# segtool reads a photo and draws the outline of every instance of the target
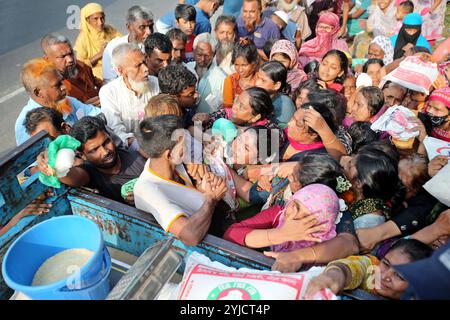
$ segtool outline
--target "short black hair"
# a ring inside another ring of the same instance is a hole
[[[371,116],[374,116],[380,111],[384,104],[384,96],[383,91],[379,88],[375,86],[370,86],[366,87],[363,87],[360,92],[367,101],[369,111],[370,111]]]
[[[25,119],[23,123],[28,134],[30,134],[35,131],[38,125],[43,122],[49,122],[59,131],[61,131],[61,127],[63,122],[64,122],[62,114],[54,109],[45,107],[38,107],[26,113]]]
[[[399,250],[406,254],[410,257],[412,262],[419,260],[425,259],[431,256],[433,252],[432,248],[426,244],[418,240],[414,239],[400,239],[393,243],[388,252],[394,250]]]
[[[309,102],[304,104],[299,108],[306,110],[308,110],[310,106],[311,107],[320,114],[327,124],[332,131],[335,132],[336,128],[333,117],[334,118],[332,113],[328,107],[320,103],[310,102]],[[319,136],[317,132],[311,128],[309,126],[308,129],[309,133],[316,133],[318,137]]]
[[[368,73],[367,72],[369,65],[374,64],[378,64],[382,67],[384,67],[384,63],[383,60],[376,58],[372,58],[368,60],[367,60],[365,64],[363,66],[363,72],[366,73]]]
[[[196,10],[194,6],[185,4],[178,4],[175,9],[175,19],[177,20],[182,19],[186,21],[196,21]]]
[[[266,56],[269,57],[272,49],[275,43],[275,42],[279,41],[276,39],[268,39],[265,43],[263,47],[263,51]]]
[[[336,129],[337,128],[342,125],[342,121],[345,119],[346,105],[347,103],[344,95],[340,93],[333,90],[327,89],[320,90],[320,87],[319,90],[312,91],[308,93],[308,98],[309,102],[321,104],[325,106],[329,109],[333,116],[333,121]],[[315,82],[317,86],[319,85]]]
[[[274,111],[272,100],[268,92],[264,89],[257,87],[250,87],[244,91],[249,95],[250,99],[249,98],[250,105],[252,109],[252,113],[254,116],[261,115],[261,120],[268,119],[273,115]]]
[[[321,88],[319,84],[317,83],[316,79],[310,78],[300,83],[300,84],[294,92],[292,98],[293,102],[295,103],[298,97],[301,93],[301,91],[305,89],[309,91],[310,92],[315,92],[321,90]]]
[[[296,178],[300,183],[302,187],[312,184],[323,184],[331,188],[336,192],[337,184],[337,177],[345,177],[344,171],[338,161],[328,154],[311,151],[306,153],[298,162],[298,165],[293,172]]]
[[[179,29],[175,28],[173,28],[168,31],[166,35],[169,37],[170,41],[179,40],[185,42],[183,43],[187,43],[188,39],[187,35]]]
[[[232,63],[233,65],[238,57],[242,57],[250,64],[255,63],[255,64],[259,62],[259,56],[257,47],[255,45],[252,40],[248,40],[248,43],[242,43],[240,42],[236,43],[233,49],[232,56]]]
[[[380,140],[371,143],[367,145],[361,146],[360,150],[358,151],[369,150],[377,150],[382,152],[398,165],[398,164],[400,160],[400,155],[397,149],[391,144],[387,142]]]
[[[287,77],[288,71],[285,66],[281,63],[277,61],[267,61],[260,67],[260,71],[263,71],[274,83],[279,82],[281,83],[281,88],[280,86],[279,92],[284,93],[282,94],[289,95],[290,93],[291,88],[290,86],[287,82]]]
[[[357,179],[361,182],[362,188],[362,194],[365,199],[371,198],[380,199],[387,201],[393,197],[399,184],[398,169],[398,164],[390,157],[380,150],[365,148],[361,148],[355,157],[355,165],[357,173]]]
[[[371,123],[367,122],[357,121],[352,124],[347,130],[352,139],[352,152],[356,154],[362,146],[367,145],[373,142],[378,141],[379,137],[379,134],[371,129]]]
[[[105,125],[105,123],[100,117],[92,116],[85,116],[76,122],[72,127],[69,135],[81,142],[81,148],[89,140],[95,137],[99,132],[103,132],[108,135]]]
[[[317,60],[313,60],[308,63],[307,63],[303,69],[306,74],[310,74],[315,72],[317,71],[320,64]]]
[[[184,90],[189,87],[195,86],[197,82],[197,79],[193,73],[183,65],[179,64],[172,64],[161,70],[158,75],[158,81],[161,94],[162,93],[177,95],[181,93]]]
[[[414,11],[414,3],[412,1],[408,0],[402,2],[398,5],[401,6],[403,8],[408,9],[409,13],[415,12]]]
[[[171,53],[172,51],[172,44],[168,36],[161,33],[153,33],[147,37],[144,43],[145,48],[145,52],[148,56],[152,53],[155,48],[159,50],[163,53]]]
[[[221,23],[222,24],[230,24],[234,26],[235,32],[237,27],[236,19],[234,16],[230,15],[222,15],[218,17],[215,24],[215,30],[217,30]]]
[[[161,116],[146,118],[140,124],[140,134],[137,135],[140,146],[151,158],[157,158],[161,156],[164,151],[172,149],[178,141],[172,137],[176,129],[182,128],[182,122],[181,118],[174,115],[161,115]]]

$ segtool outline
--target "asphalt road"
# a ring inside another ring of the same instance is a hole
[[[39,1],[27,0],[0,0],[0,129],[0,154],[11,148],[15,147],[14,126],[17,117],[23,107],[27,103],[28,97],[21,85],[19,77],[21,66],[28,60],[42,55],[39,43],[41,37],[50,32],[58,32],[65,35],[74,43],[79,31],[75,28],[78,24],[76,18],[79,8],[91,1],[69,0],[43,0]],[[113,25],[123,33],[126,34],[125,17],[127,9],[134,5],[141,5],[150,8],[156,19],[168,11],[174,8],[178,0],[135,0],[131,2],[123,0],[95,0],[104,7],[107,23]]]

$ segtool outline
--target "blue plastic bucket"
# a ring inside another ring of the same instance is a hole
[[[111,259],[103,240],[99,227],[92,221],[87,218],[71,215],[53,218],[38,224],[26,231],[11,245],[3,259],[2,268],[3,277],[10,288],[21,292],[33,299],[52,300],[98,300],[105,299],[109,292],[109,276],[111,269]],[[76,248],[82,248],[90,250],[95,253],[84,266],[78,271],[78,275],[72,274],[66,278],[52,284],[41,286],[31,286],[35,274],[39,268],[46,260],[62,251]]]

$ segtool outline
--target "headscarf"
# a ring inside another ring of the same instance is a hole
[[[285,219],[286,209],[292,202],[296,200],[306,207],[311,214],[316,214],[318,223],[323,223],[326,225],[326,229],[311,235],[324,241],[332,239],[337,235],[335,222],[339,213],[339,200],[335,192],[327,186],[322,184],[312,184],[302,188],[292,196],[284,208],[279,214],[279,222],[276,228],[280,228],[284,223]],[[273,246],[272,250],[277,252],[284,251],[291,251],[300,248],[308,247],[314,245],[314,242],[306,241],[290,241],[282,244]]]
[[[299,55],[321,59],[326,53],[332,49],[337,39],[340,28],[339,17],[335,14],[330,12],[326,12],[319,17],[316,28],[316,37],[310,40],[303,44],[300,50]],[[319,31],[317,26],[321,23],[326,24],[332,26],[333,28],[331,32]]]
[[[384,36],[377,36],[372,40],[371,44],[375,44],[379,46],[384,52],[384,57],[383,59],[384,65],[387,65],[393,61],[394,51],[394,49],[391,41],[388,37]]]
[[[100,12],[104,12],[102,6],[96,3],[89,3],[81,9],[80,26],[81,34],[79,35],[83,34],[86,39],[88,46],[89,56],[93,56],[101,50],[102,46],[106,39],[106,25],[105,30],[99,31],[92,27],[87,20],[88,17],[96,13]]]
[[[409,43],[416,45],[417,41],[421,35],[421,29],[423,21],[421,16],[417,13],[411,13],[406,15],[403,21],[403,24],[399,32],[397,39],[395,43],[394,54],[394,59],[398,59],[404,56],[404,52],[403,47]],[[406,32],[405,28],[417,29],[416,34],[410,35]]]
[[[450,110],[450,87],[444,87],[446,88],[442,88],[434,90],[431,94],[428,100],[428,102],[433,101],[439,101],[445,104],[447,108],[449,108]]]
[[[297,50],[294,44],[287,40],[277,40],[274,44],[271,50],[270,55],[270,61],[274,55],[278,53],[282,53],[288,56],[290,60],[289,70],[287,76],[287,82],[291,87],[292,93],[297,89],[301,82],[303,82],[307,77],[306,73],[299,67]]]

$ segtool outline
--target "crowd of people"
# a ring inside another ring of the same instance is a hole
[[[318,0],[314,1],[280,0],[180,0],[174,9],[157,19],[148,8],[133,5],[125,15],[126,35],[106,23],[104,10],[98,3],[91,3],[82,8],[80,32],[74,46],[64,35],[51,33],[41,39],[42,55],[23,64],[21,80],[30,98],[14,125],[18,145],[45,129],[53,141],[67,134],[81,142],[74,165],[59,181],[67,186],[88,188],[107,198],[133,206],[153,216],[163,229],[187,245],[196,246],[209,233],[274,258],[273,271],[294,272],[313,266],[326,266],[325,271],[310,282],[307,295],[312,297],[319,289],[330,288],[336,295],[345,290],[359,288],[388,299],[450,299],[450,190],[438,196],[424,186],[432,180],[450,181],[449,153],[431,154],[427,142],[432,138],[442,144],[450,143],[450,40],[443,38],[445,0]],[[30,171],[49,176],[54,175],[47,152],[42,152]],[[392,124],[397,118],[393,116],[384,121],[387,129],[378,131],[373,127],[395,110],[397,116],[409,114],[398,121],[403,129],[396,133]],[[34,202],[22,215],[46,213],[50,207]],[[212,17],[222,5],[223,13],[212,23]],[[412,138],[401,138],[406,131]]]

